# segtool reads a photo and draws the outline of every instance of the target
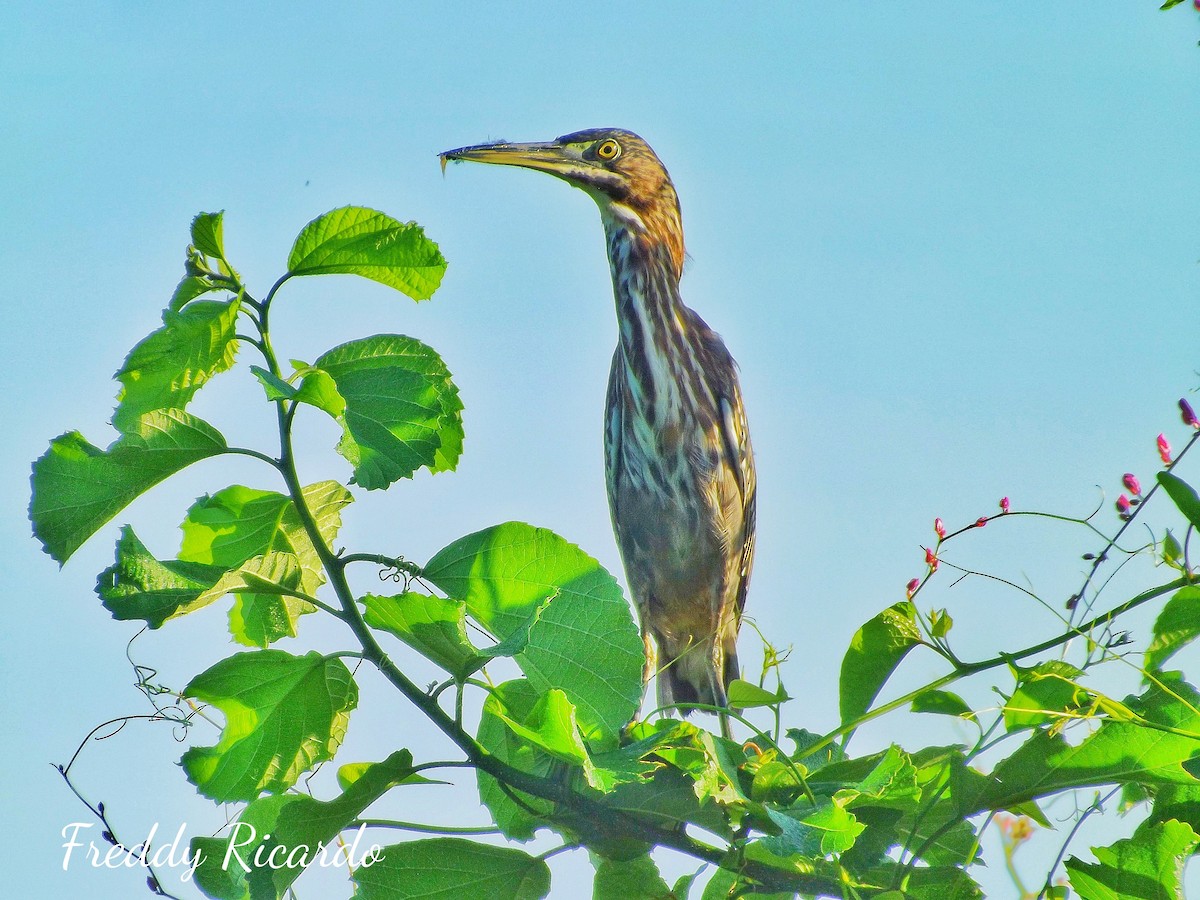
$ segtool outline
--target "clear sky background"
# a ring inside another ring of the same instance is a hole
[[[95,723],[144,710],[124,650],[136,628],[111,621],[92,593],[95,573],[110,563],[117,522],[93,538],[61,572],[28,534],[28,466],[54,435],[75,428],[107,447],[115,372],[129,347],[152,329],[181,271],[188,223],[196,211],[225,209],[229,256],[260,295],[282,271],[294,234],[320,212],[355,203],[421,222],[451,262],[440,294],[420,306],[376,284],[332,276],[289,285],[275,307],[276,346],[283,356],[311,359],[335,343],[376,332],[410,333],[440,350],[463,393],[467,442],[459,473],[418,478],[360,499],[345,515],[344,544],[424,560],[457,536],[512,518],[555,529],[620,573],[603,487],[600,419],[615,325],[598,215],[585,195],[538,174],[459,165],[439,174],[436,151],[489,139],[538,140],[590,126],[615,125],[641,132],[668,165],[682,199],[689,254],[683,295],[726,339],[740,365],[759,468],[759,544],[748,610],[775,644],[795,647],[786,669],[789,723],[823,733],[837,724],[837,666],[855,628],[904,594],[938,514],[952,527],[993,512],[1003,494],[1018,508],[1082,514],[1115,496],[1124,470],[1153,480],[1156,433],[1184,442],[1174,401],[1200,383],[1197,343],[1200,22],[1190,8],[1161,13],[1145,0],[1069,6],[989,4],[555,4],[296,3],[248,12],[244,4],[37,3],[0,11],[0,288],[6,440],[0,445],[7,608],[3,640],[5,892],[19,897],[138,897],[141,874],[61,870],[60,828],[89,817],[53,772]],[[197,799],[175,764],[183,748],[165,726],[136,725],[85,752],[76,775],[89,799],[105,801],[123,840],[188,824],[188,836],[216,829],[224,813]],[[956,544],[948,558],[1023,581],[1059,606],[1080,581],[1083,533],[1010,519]],[[977,658],[1058,632],[1055,616],[1022,595],[940,577],[921,603],[950,607],[960,656]],[[249,461],[200,464],[121,514],[161,557],[178,549],[176,526],[192,498],[236,482],[274,489],[271,472]],[[130,653],[175,688],[234,649],[222,635],[226,603],[142,637]],[[367,673],[342,760],[377,759],[399,743],[426,760],[450,751]],[[270,447],[271,412],[243,370],[208,387],[194,406],[239,443]],[[484,823],[470,791],[413,787],[388,810],[411,819]],[[904,715],[864,728],[852,750],[970,737],[939,719]],[[330,422],[302,423],[306,480],[347,476]],[[581,853],[555,859],[554,897],[587,896],[589,864]],[[335,648],[345,637],[313,616],[283,649]],[[914,656],[888,691],[914,686],[942,670]],[[1023,852],[1032,879],[1061,838],[1043,833]],[[990,843],[994,865],[981,876],[995,898],[1012,894]],[[1131,829],[1133,820],[1080,836],[1079,851]],[[316,880],[300,897],[343,896]],[[966,692],[978,704],[993,702],[983,683]],[[211,745],[217,732],[198,728],[188,740]],[[426,681],[435,670],[397,652]],[[757,652],[748,638],[741,653],[752,673]],[[1161,576],[1144,566],[1131,585]]]

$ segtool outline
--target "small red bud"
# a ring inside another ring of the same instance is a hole
[[[1007,513],[1010,512],[1010,503],[1009,498],[1006,496],[1001,498],[999,502],[999,506],[1003,513]]]
[[[1119,514],[1123,516],[1129,513],[1131,506],[1129,499],[1125,494],[1121,494],[1114,503]]]
[[[917,578],[913,578],[908,583],[906,587],[906,595],[908,599],[912,598],[920,584],[920,580]]]
[[[988,522],[988,517],[981,517],[976,520],[975,527],[984,527]]]
[[[925,556],[925,561],[926,563],[932,571],[936,571],[938,567],[939,561],[935,553],[930,549],[926,549]]]
[[[1132,494],[1136,496],[1141,494],[1141,489],[1140,484],[1136,476],[1131,473],[1125,473],[1123,476],[1123,484]]]
[[[1181,418],[1185,425],[1194,428],[1200,428],[1200,420],[1198,420],[1194,411],[1189,402],[1182,397],[1179,401],[1179,405],[1181,412]]]
[[[939,539],[944,539],[946,535],[946,530],[942,519],[939,517],[934,520],[934,529]]]
[[[1160,457],[1165,465],[1171,465],[1171,447],[1164,435],[1160,433],[1157,438],[1157,446]]]

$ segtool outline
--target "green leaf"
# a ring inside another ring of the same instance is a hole
[[[1151,671],[1161,670],[1163,664],[1180,649],[1200,636],[1200,586],[1186,586],[1177,591],[1165,605],[1154,624],[1153,632],[1154,636],[1147,649],[1145,657],[1145,668]]]
[[[225,714],[226,721],[217,746],[192,748],[180,760],[188,778],[202,795],[219,802],[250,801],[264,791],[279,792],[291,787],[304,772],[333,757],[345,734],[350,712],[357,704],[358,691],[349,671],[339,658],[327,658],[315,652],[299,657],[275,649],[235,654],[195,677],[184,690],[184,695],[214,705]]]
[[[207,293],[218,291],[229,291],[229,285],[222,283],[218,283],[203,275],[187,275],[179,282],[168,304],[167,309],[172,312],[178,312],[191,301]]]
[[[140,416],[155,410],[183,409],[202,386],[215,375],[232,367],[237,350],[236,325],[241,302],[235,299],[228,301],[195,301],[176,313],[169,309],[164,312],[164,325],[134,347],[115,377],[122,385],[113,419],[113,425],[123,432],[135,427]]]
[[[663,879],[654,861],[647,855],[641,855],[629,860],[615,860],[593,856],[596,871],[593,886],[592,900],[674,900],[674,894]]]
[[[761,844],[776,855],[785,857],[796,854],[808,857],[823,856],[844,852],[852,847],[865,826],[844,808],[844,802],[834,799],[820,804],[815,809],[810,807],[800,811],[782,811],[767,807],[767,813],[771,820],[781,831],[780,835],[761,839]]]
[[[1073,747],[1059,735],[1040,730],[993,770],[993,776],[973,793],[964,791],[958,795],[970,812],[989,809],[1014,809],[1014,805],[1065,789],[1135,781],[1152,785],[1174,784],[1193,785],[1197,781],[1192,772],[1200,752],[1200,736],[1200,697],[1194,688],[1168,673],[1158,677],[1164,686],[1152,685],[1141,698],[1130,698],[1125,702],[1151,725],[1111,720]]]
[[[1143,900],[1184,900],[1182,873],[1186,859],[1196,847],[1200,839],[1189,825],[1173,820],[1155,824],[1143,823],[1130,839],[1120,840],[1108,847],[1096,847],[1091,849],[1098,862],[1088,863],[1072,857],[1066,863],[1072,888],[1085,900],[1123,900],[1128,897]]]
[[[1157,475],[1158,480],[1181,512],[1193,526],[1200,528],[1200,497],[1192,487],[1169,471],[1160,471]]]
[[[47,452],[33,464],[32,497],[29,513],[34,532],[48,554],[61,563],[66,561],[89,537],[139,495],[166,478],[197,461],[226,451],[226,442],[220,433],[203,421],[177,409],[143,415],[133,426],[104,452],[87,442],[79,432],[65,433],[52,441]]]
[[[1016,689],[1003,710],[1006,729],[1011,731],[1046,724],[1058,724],[1063,722],[1063,713],[1074,713],[1085,707],[1093,696],[1073,680],[1084,675],[1081,669],[1059,660],[1049,660],[1027,669],[1015,668],[1018,680]]]
[[[472,671],[471,663],[478,657],[466,634],[463,602],[410,592],[395,596],[367,595],[361,598],[365,606],[365,620],[369,626],[389,632],[456,677],[464,678]]]
[[[487,898],[491,900],[537,900],[547,895],[550,887],[550,871],[545,862],[518,849],[481,844],[459,838],[437,838],[412,841],[383,848],[381,858],[368,867],[363,865],[354,870],[353,878],[356,883],[355,900],[458,900],[462,898]]]
[[[304,374],[295,398],[299,402],[306,403],[322,410],[336,419],[341,417],[345,411],[346,401],[337,390],[336,384],[328,373],[307,365],[304,369]]]
[[[333,379],[333,388],[313,372],[307,373],[297,398],[325,410],[336,418],[344,431],[337,450],[355,467],[354,481],[367,489],[382,489],[402,478],[411,477],[418,468],[426,467],[435,473],[454,469],[461,453],[463,441],[460,400],[448,370],[436,352],[415,339],[399,335],[380,335],[346,343],[320,356],[314,367]]]
[[[916,620],[915,608],[909,601],[896,604],[880,613],[857,631],[843,660],[840,676],[840,712],[842,724],[846,726],[867,711],[880,690],[907,653],[923,641]]]
[[[1166,529],[1164,535],[1162,543],[1161,556],[1164,563],[1181,571],[1183,564],[1183,549],[1177,538],[1173,534],[1170,529]]]
[[[479,743],[490,755],[522,771],[544,777],[549,773],[554,763],[551,757],[515,734],[504,719],[522,721],[528,716],[539,699],[539,692],[525,679],[517,679],[497,685],[484,701],[477,737]],[[525,841],[531,839],[537,829],[548,824],[547,819],[553,808],[549,802],[515,790],[502,788],[495,778],[477,768],[476,772],[481,802],[488,808],[497,827],[509,839]]]
[[[286,381],[258,366],[251,365],[250,370],[263,387],[268,400],[272,402],[280,400],[293,400],[299,391]]]
[[[911,708],[913,712],[933,713],[958,717],[974,720],[975,714],[968,704],[959,696],[952,692],[932,689],[923,692],[913,699]]]
[[[308,865],[339,868],[364,863],[372,845],[365,841],[362,826],[345,837],[344,847],[336,839],[368,806],[392,787],[407,782],[413,761],[409,750],[398,750],[381,763],[367,765],[337,799],[325,802],[297,794],[269,795],[250,802],[230,827],[227,838],[199,837],[191,841],[191,852],[201,854],[195,873],[196,884],[210,896],[225,900],[279,900]]]
[[[216,565],[231,569],[243,566],[248,560],[269,554],[293,554],[300,563],[299,589],[312,597],[325,579],[320,558],[305,530],[292,500],[284,495],[234,485],[213,495],[200,498],[190,509],[181,527],[184,536],[179,559]],[[239,591],[230,618],[231,633],[240,643],[263,647],[284,636],[295,636],[298,617],[312,611],[314,607],[299,598],[288,596],[276,589],[260,590],[251,587]],[[302,495],[326,544],[332,543],[340,526],[342,508],[354,499],[338,482],[326,481],[303,487]]]
[[[225,573],[225,568],[178,560],[160,561],[153,557],[129,526],[124,526],[117,545],[114,565],[99,574],[96,591],[105,608],[118,620],[143,620],[154,630],[165,622],[206,605],[210,600],[198,601]]]
[[[779,693],[772,693],[757,685],[739,678],[732,681],[728,687],[728,698],[730,706],[736,708],[774,707],[790,699],[780,685]]]
[[[223,245],[223,211],[213,213],[201,213],[195,216],[191,225],[191,239],[195,248],[205,255],[225,262],[225,253]]]
[[[290,275],[309,275],[339,273],[356,274],[397,289],[415,300],[428,299],[438,289],[447,264],[435,243],[425,237],[423,229],[413,223],[403,224],[375,210],[346,206],[322,215],[307,225],[298,236],[289,256],[288,271]]]
[[[1184,0],[1167,0],[1158,8],[1161,10],[1168,10],[1184,2]]]
[[[507,523],[469,535],[442,549],[423,569],[424,577],[450,596],[465,601],[469,615],[502,640],[521,627],[529,627],[528,645],[515,659],[539,694],[559,687],[575,707],[583,734],[600,749],[615,747],[620,729],[631,719],[642,699],[643,645],[629,608],[615,580],[595,560],[554,533],[521,523]],[[529,620],[544,606],[531,626]]]

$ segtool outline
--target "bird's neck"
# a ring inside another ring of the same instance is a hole
[[[679,266],[672,242],[656,238],[635,222],[606,214],[604,221],[619,329],[620,358],[634,411],[657,427],[665,427],[680,414],[682,400],[675,372],[677,359],[687,352],[691,313],[683,303],[679,291]]]

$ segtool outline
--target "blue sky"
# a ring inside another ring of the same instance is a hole
[[[1183,439],[1173,403],[1199,383],[1196,344],[1200,23],[1189,9],[1158,13],[1153,2],[1021,9],[998,4],[764,4],[751,11],[673,3],[539,7],[366,3],[335,7],[300,2],[269,12],[226,2],[207,6],[48,3],[0,14],[0,278],[9,437],[1,447],[10,578],[3,658],[13,838],[5,842],[20,895],[131,897],[138,875],[61,869],[60,829],[84,812],[52,772],[94,723],[141,710],[123,652],[134,629],[111,621],[91,593],[95,573],[110,562],[115,525],[102,531],[60,572],[31,539],[24,519],[28,466],[52,436],[74,427],[107,446],[115,371],[129,347],[153,328],[179,273],[191,215],[225,208],[227,248],[243,275],[262,293],[283,269],[292,238],[309,219],[338,205],[368,205],[423,224],[451,262],[441,293],[419,306],[375,284],[330,277],[287,286],[274,321],[281,353],[309,360],[337,342],[384,330],[415,335],[441,351],[466,401],[466,451],[459,470],[361,497],[346,517],[345,544],[422,560],[459,535],[512,518],[555,529],[620,572],[603,491],[600,417],[615,325],[597,214],[585,195],[534,173],[459,166],[439,174],[436,151],[489,139],[537,140],[596,125],[638,130],[666,161],[681,195],[689,253],[683,296],[724,336],[740,365],[759,466],[759,548],[748,610],[776,644],[795,647],[786,671],[794,723],[822,732],[836,725],[837,664],[855,628],[904,593],[936,514],[954,526],[991,512],[1003,494],[1018,508],[1081,514],[1117,492],[1122,471],[1153,477],[1157,432]],[[182,749],[165,730],[139,726],[85,752],[79,780],[135,841],[153,821],[211,831],[222,819],[189,791],[174,763]],[[963,542],[957,557],[1065,599],[1081,574],[1082,534],[1006,521]],[[1054,616],[1012,593],[943,581],[925,598],[952,609],[961,653],[971,658],[1052,634]],[[234,482],[275,487],[253,463],[200,465],[122,513],[163,557],[178,547],[174,527],[192,498]],[[215,607],[139,640],[133,656],[177,687],[232,649],[221,638],[224,611]],[[364,676],[368,700],[351,726],[346,758],[377,758],[397,741],[428,757],[449,751],[424,735],[409,710]],[[270,440],[268,412],[242,373],[213,384],[195,405],[241,443]],[[346,476],[331,426],[303,423],[308,479]],[[858,749],[929,739],[942,724],[908,716],[863,731]],[[571,857],[556,860],[555,896],[577,896],[590,867]],[[341,636],[314,623],[285,648],[333,647]],[[445,806],[431,788],[413,788],[411,818]],[[913,686],[937,668],[916,660],[897,678]],[[1028,854],[1058,849],[1048,834]],[[996,865],[984,878],[1003,897]]]

